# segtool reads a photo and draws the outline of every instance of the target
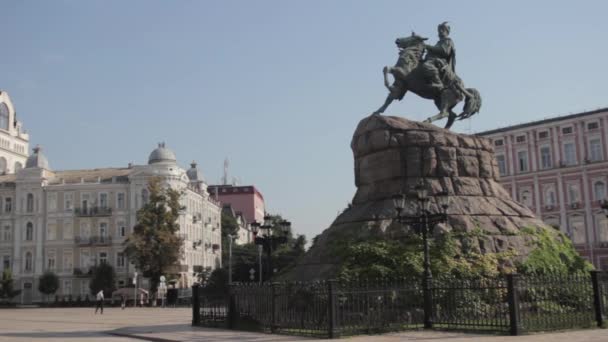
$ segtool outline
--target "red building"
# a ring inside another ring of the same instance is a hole
[[[598,110],[558,117],[481,132],[477,134],[489,138],[493,141],[497,163],[502,176],[501,183],[511,193],[513,198],[526,205],[547,223],[556,227],[571,237],[578,251],[598,268],[608,270],[608,220],[600,208],[600,202],[606,198],[608,179],[608,107]]]
[[[211,196],[216,196],[219,201],[224,204],[229,204],[235,211],[240,212],[248,223],[255,221],[259,222],[263,222],[265,211],[264,199],[262,195],[255,186],[210,185],[208,187],[208,191]]]

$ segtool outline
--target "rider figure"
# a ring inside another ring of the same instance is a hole
[[[441,91],[445,86],[441,79],[441,75],[445,73],[448,75],[447,79],[450,80],[454,78],[455,74],[455,49],[453,41],[448,37],[450,32],[450,26],[445,22],[437,26],[438,32],[439,40],[435,46],[425,45],[427,53],[422,67],[425,75],[429,80],[431,87],[439,91]]]

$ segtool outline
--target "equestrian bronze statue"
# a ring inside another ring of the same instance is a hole
[[[427,39],[412,33],[410,37],[398,38],[395,43],[399,49],[399,57],[395,66],[391,67],[386,66],[383,70],[385,86],[390,90],[384,104],[373,114],[382,114],[395,99],[401,100],[408,90],[426,99],[432,99],[439,110],[439,114],[428,118],[424,122],[431,122],[448,117],[445,128],[449,129],[456,119],[460,120],[468,118],[478,112],[481,106],[481,98],[479,92],[473,88],[465,88],[464,84],[455,72],[455,49],[453,41],[449,38],[450,28],[447,23],[443,23],[438,26],[439,42],[433,46],[424,44]],[[463,98],[465,102],[462,113],[457,114],[452,110]],[[391,85],[387,74],[392,74],[394,80]]]

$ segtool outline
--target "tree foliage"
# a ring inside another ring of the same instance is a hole
[[[116,275],[114,269],[110,264],[104,262],[92,268],[92,277],[89,286],[91,294],[95,295],[97,293],[101,290],[103,290],[105,295],[108,296],[116,289]]]
[[[169,187],[163,187],[159,178],[151,178],[148,183],[149,199],[137,213],[137,222],[132,233],[125,242],[125,251],[128,257],[145,276],[151,278],[151,289],[155,290],[158,285],[160,276],[168,272],[170,268],[178,263],[183,253],[183,238],[178,235],[180,227],[177,222],[181,208],[180,204],[181,192]]]
[[[13,284],[13,280],[11,270],[5,269],[2,274],[2,278],[0,282],[0,299],[9,300],[20,294],[22,290],[15,290]]]
[[[40,276],[39,281],[38,287],[38,291],[46,295],[48,300],[48,296],[54,294],[59,288],[59,280],[58,276],[54,273],[50,271],[46,271],[43,275]]]

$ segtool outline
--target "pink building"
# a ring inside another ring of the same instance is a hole
[[[608,179],[608,107],[603,109],[516,125],[484,132],[477,134],[491,139],[495,148],[495,154],[502,177],[501,183],[511,194],[513,198],[526,205],[547,223],[556,227],[571,237],[578,251],[599,269],[608,270],[608,220],[600,208],[600,202],[606,198]]]
[[[213,185],[208,186],[208,191],[212,196],[216,196],[222,204],[230,204],[235,211],[241,212],[246,221],[250,223],[254,221],[263,222],[265,211],[264,199],[261,193],[253,186]]]

